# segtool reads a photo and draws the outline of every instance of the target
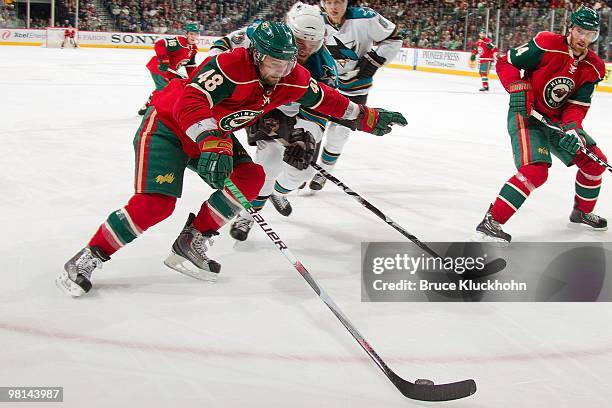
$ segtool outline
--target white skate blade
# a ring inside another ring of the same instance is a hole
[[[63,271],[60,276],[56,278],[55,282],[57,287],[64,292],[69,295],[73,297],[79,297],[86,293],[81,287],[72,281],[69,277],[67,272]]]
[[[204,281],[211,282],[216,282],[218,277],[218,273],[213,272],[198,268],[190,261],[178,255],[173,252],[171,252],[169,256],[164,260],[164,264],[170,268],[180,273],[193,278]]]
[[[489,236],[481,232],[477,231],[471,238],[472,243],[473,242],[485,242],[493,244],[496,247],[504,248],[509,246],[509,242],[500,238],[492,237]]]
[[[607,231],[609,227],[597,228],[593,227],[586,224],[568,221],[568,227],[571,229],[581,231],[589,231],[600,232]]]

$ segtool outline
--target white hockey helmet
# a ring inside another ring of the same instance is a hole
[[[294,34],[296,38],[317,43],[318,43],[317,50],[322,45],[325,34],[325,26],[322,14],[318,6],[305,4],[297,1],[287,13],[287,23]]]

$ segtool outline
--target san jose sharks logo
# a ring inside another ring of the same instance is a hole
[[[346,46],[340,39],[333,35],[336,45],[332,45],[328,44],[327,47],[331,54],[333,58],[340,66],[344,67],[347,62],[351,60],[355,61],[359,59],[359,57],[355,51],[356,47],[355,41],[347,42]],[[347,45],[350,45],[352,42],[353,46],[349,48]]]

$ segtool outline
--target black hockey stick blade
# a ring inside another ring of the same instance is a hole
[[[405,380],[398,376],[394,372],[390,372],[390,379],[404,396],[411,399],[423,401],[436,402],[447,401],[465,398],[470,396],[475,393],[477,389],[475,381],[471,379],[452,383],[434,385],[426,384],[415,384]]]
[[[416,400],[427,401],[448,401],[468,397],[476,392],[476,384],[472,379],[454,383],[435,385],[429,380],[425,380],[421,383],[412,383],[403,379],[392,371],[357,329],[349,320],[326,292],[319,285],[306,269],[291,252],[288,247],[274,232],[261,215],[253,207],[231,180],[227,177],[224,184],[245,209],[252,215],[257,223],[273,242],[278,249],[300,274],[363,349],[387,377],[405,397]]]

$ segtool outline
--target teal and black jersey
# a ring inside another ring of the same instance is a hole
[[[304,64],[304,66],[310,73],[312,78],[318,81],[322,82],[331,87],[337,88],[338,84],[337,71],[334,59],[332,57],[328,49],[323,45],[320,49],[311,55]]]

